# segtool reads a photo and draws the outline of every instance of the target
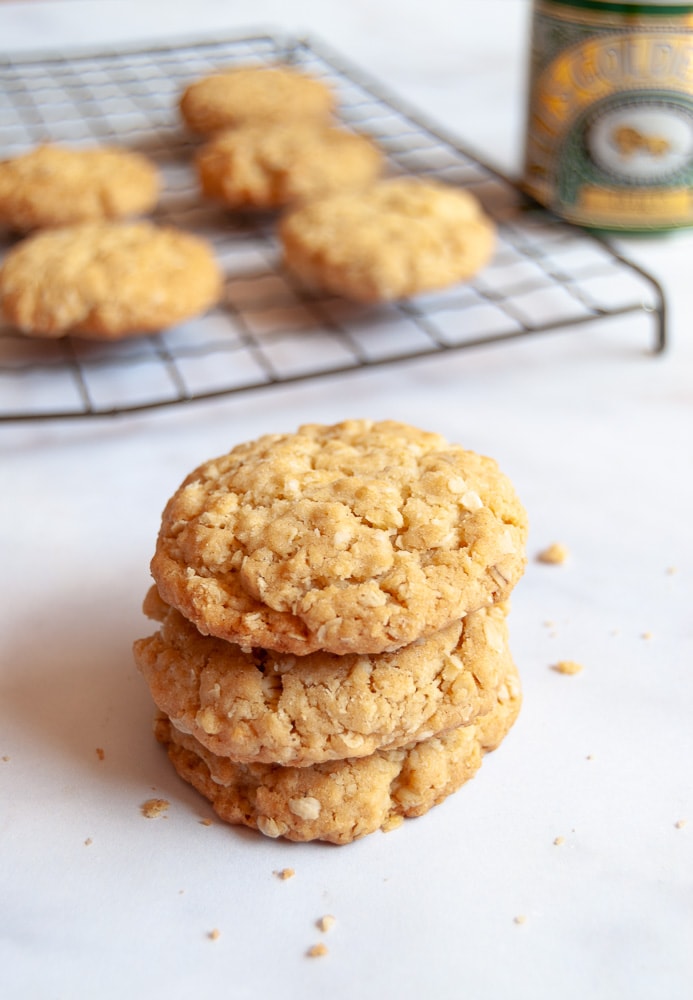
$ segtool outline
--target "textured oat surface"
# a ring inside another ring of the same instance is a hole
[[[196,166],[203,193],[232,207],[275,208],[336,190],[359,188],[373,181],[380,172],[383,159],[375,144],[365,137],[345,130],[312,123],[297,122],[290,124],[263,125],[251,124],[218,134],[200,150],[196,158]]]
[[[200,79],[190,84],[183,92],[180,102],[181,114],[190,128],[198,133],[206,134],[253,121],[271,122],[310,119],[327,121],[334,107],[334,94],[325,83],[290,67],[247,66],[229,69]]]
[[[302,768],[260,764],[240,764],[209,752],[191,736],[179,733],[164,717],[156,721],[156,737],[167,746],[169,757],[179,774],[209,800],[220,817],[227,822],[255,827],[268,836],[298,841],[323,840],[343,845],[383,827],[391,826],[395,818],[421,816],[471,779],[481,765],[483,753],[498,747],[518,715],[521,698],[518,675],[511,664],[497,689],[493,708],[475,722],[399,750],[380,750],[368,757],[325,763]]]
[[[327,760],[366,756],[383,747],[398,747],[467,723],[490,709],[496,688],[510,661],[504,605],[479,611],[429,637],[389,654],[340,656],[319,652],[303,657],[273,653],[256,648],[244,652],[238,645],[203,635],[174,609],[164,608],[161,631],[135,643],[135,658],[157,705],[181,732],[191,734],[207,749],[240,762],[278,763],[303,766]],[[144,607],[159,603],[153,595]]]
[[[24,239],[9,252],[0,270],[0,302],[6,320],[28,334],[45,337],[57,337],[72,333],[108,339],[161,329],[201,312],[215,304],[222,292],[222,275],[212,252],[204,240],[172,228],[157,227],[147,222],[120,223],[103,222],[46,230]]]
[[[380,181],[365,192],[331,194],[294,209],[282,220],[279,231],[286,265],[307,284],[364,303],[400,299],[470,278],[489,261],[495,245],[495,225],[483,213],[477,199],[466,191],[434,182],[408,178]]]
[[[73,148],[46,144],[20,156],[0,162],[0,222],[20,231],[142,214],[151,210],[156,204],[160,187],[159,174],[154,164],[141,154],[113,147]]]
[[[202,631],[236,643],[303,655],[320,649],[335,653],[375,653],[395,649],[425,636],[482,607],[504,600],[525,569],[526,515],[511,484],[493,460],[449,443],[441,436],[392,421],[349,420],[332,426],[307,424],[293,434],[263,436],[199,467],[187,477],[165,508],[151,570],[161,595]]]

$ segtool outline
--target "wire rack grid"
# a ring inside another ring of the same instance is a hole
[[[314,39],[288,39],[269,34],[110,51],[26,55],[0,61],[0,145],[5,156],[14,156],[44,141],[84,145],[113,143],[147,154],[159,166],[165,186],[154,219],[199,234],[210,241],[226,275],[224,301],[208,314],[159,333],[110,343],[69,337],[48,341],[24,336],[0,326],[0,420],[110,415],[181,403],[428,356],[544,332],[581,328],[595,320],[641,312],[653,319],[655,353],[665,348],[665,299],[658,282],[599,239],[563,223],[523,197],[521,189],[355,67]],[[293,62],[335,89],[342,123],[372,136],[386,154],[389,174],[417,174],[473,190],[498,226],[498,249],[492,262],[474,281],[404,301],[368,308],[304,290],[283,270],[274,217],[228,212],[201,199],[191,161],[196,142],[182,126],[177,109],[178,95],[189,82],[227,66]],[[0,237],[0,255],[13,244],[10,233]]]

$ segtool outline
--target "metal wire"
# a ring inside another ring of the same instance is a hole
[[[104,415],[138,411],[421,358],[545,332],[582,329],[593,321],[644,313],[654,326],[653,354],[665,349],[666,315],[664,293],[653,277],[615,252],[606,242],[565,224],[526,199],[519,187],[343,58],[316,41],[264,35],[220,40],[198,40],[112,51],[25,55],[0,61],[0,146],[11,157],[45,141],[86,145],[109,142],[146,153],[157,163],[165,182],[155,220],[201,234],[211,241],[227,278],[224,302],[209,314],[157,334],[107,344],[70,337],[46,343],[0,327],[0,420],[21,420]],[[343,123],[371,135],[386,152],[390,174],[414,173],[470,188],[499,226],[498,250],[491,264],[473,282],[377,308],[366,308],[304,290],[282,269],[273,216],[227,212],[201,199],[190,160],[195,144],[178,119],[177,97],[188,82],[226,66],[271,63],[290,60],[335,89]],[[6,234],[0,253],[13,245]]]

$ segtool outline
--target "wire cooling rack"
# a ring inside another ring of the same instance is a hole
[[[543,332],[582,328],[594,320],[645,312],[654,324],[654,353],[665,347],[665,304],[662,289],[653,278],[598,239],[565,224],[526,200],[517,186],[321,43],[266,35],[109,51],[27,55],[0,60],[0,147],[8,157],[48,141],[82,145],[114,143],[148,154],[161,169],[165,188],[154,219],[203,235],[211,241],[226,276],[224,301],[209,314],[157,334],[107,344],[70,337],[50,342],[26,337],[0,327],[0,420],[107,415],[142,410],[439,354]],[[473,282],[377,308],[367,308],[304,291],[283,271],[272,217],[233,214],[201,200],[191,162],[195,142],[180,123],[176,102],[183,87],[196,78],[235,64],[266,64],[286,60],[330,84],[336,93],[342,122],[373,137],[386,153],[389,174],[412,173],[467,187],[476,194],[499,226],[498,249],[493,261]],[[0,236],[0,254],[12,244]]]

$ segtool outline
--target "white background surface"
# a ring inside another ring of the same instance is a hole
[[[622,240],[620,246],[664,282],[671,313],[669,351],[657,359],[648,354],[649,337],[621,324],[583,334],[569,332],[408,365],[121,419],[1,426],[0,907],[0,993],[4,998],[245,997],[419,998],[670,998],[688,995],[693,981],[693,678],[692,651],[693,349],[690,233],[647,240]],[[511,637],[526,699],[516,728],[470,784],[425,817],[346,847],[294,845],[200,819],[213,815],[204,800],[178,780],[150,733],[150,698],[131,661],[131,642],[149,629],[139,610],[162,505],[191,467],[243,440],[310,421],[332,422],[354,416],[403,419],[495,457],[514,482],[531,516],[530,563],[513,599]],[[273,2],[231,3],[54,2],[0,5],[0,45],[6,50],[269,27],[312,32],[338,48],[503,168],[515,172],[520,161],[529,6],[521,0],[378,0]],[[564,567],[543,567],[533,556],[554,539],[568,545],[573,557]],[[153,794],[170,800],[167,819],[144,820],[139,805]],[[549,669],[560,658],[582,662],[583,672],[570,678]],[[334,913],[336,926],[323,936],[314,921]],[[305,951],[323,939],[328,956],[310,960]],[[296,877],[283,883],[272,872],[293,867]]]

